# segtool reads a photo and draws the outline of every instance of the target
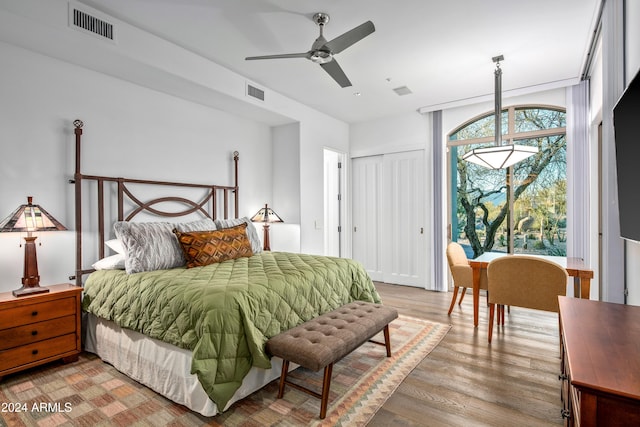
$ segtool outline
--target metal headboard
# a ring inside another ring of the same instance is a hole
[[[75,275],[68,278],[76,281],[76,286],[82,286],[82,276],[95,270],[83,268],[83,252],[82,248],[83,240],[83,181],[95,183],[97,191],[98,258],[103,258],[105,254],[104,246],[105,240],[106,207],[105,202],[105,185],[116,185],[117,221],[129,221],[141,213],[145,213],[160,217],[179,217],[196,213],[204,217],[216,219],[218,211],[222,209],[222,215],[225,219],[229,218],[229,210],[232,205],[234,218],[238,218],[238,167],[239,155],[238,151],[233,151],[234,175],[234,186],[221,185],[183,183],[88,175],[81,174],[81,142],[83,123],[80,119],[73,122],[75,129],[75,170],[74,179],[69,181],[75,185],[76,264]],[[152,198],[146,201],[136,193],[144,191],[139,188],[150,188],[146,186],[159,187],[167,187],[174,190],[188,188],[204,190],[205,194],[197,200],[193,200],[180,196],[172,195]],[[183,210],[175,211],[167,211],[160,209],[159,205],[164,203],[172,203],[184,206]],[[125,202],[134,206],[125,212]],[[218,205],[222,198],[222,207]],[[137,190],[131,188],[138,186]]]

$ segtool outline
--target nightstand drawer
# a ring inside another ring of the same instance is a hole
[[[75,333],[76,329],[76,315],[71,315],[63,317],[4,330],[0,330],[0,350],[4,350],[23,345],[32,343],[67,334]]]
[[[75,314],[76,310],[77,299],[74,297],[70,298],[64,298],[57,300],[32,304],[16,307],[0,311],[0,330],[44,321],[73,314]]]
[[[0,351],[0,371],[6,370],[23,365],[38,361],[49,357],[58,356],[68,352],[75,351],[77,342],[76,333],[70,334],[26,345],[8,350]]]

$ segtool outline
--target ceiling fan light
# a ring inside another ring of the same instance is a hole
[[[493,146],[474,149],[463,155],[462,159],[479,165],[485,167],[493,169],[500,169],[509,167],[537,153],[539,149],[536,147],[512,144]]]
[[[333,59],[333,56],[331,52],[327,51],[319,50],[315,50],[310,57],[310,60],[314,62],[315,63],[321,64],[329,62]]]

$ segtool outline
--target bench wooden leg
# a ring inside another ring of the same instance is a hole
[[[390,338],[389,327],[387,324],[384,328],[384,332],[385,344],[386,349],[387,357],[391,357],[391,347]]]
[[[288,374],[289,362],[288,360],[283,360],[282,368],[279,386],[279,390],[277,398],[279,399],[283,397],[286,380],[287,374]]]
[[[324,368],[324,373],[322,393],[321,400],[320,419],[325,419],[327,409],[330,387],[332,373],[333,363],[331,363]]]

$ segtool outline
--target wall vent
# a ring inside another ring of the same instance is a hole
[[[105,20],[95,16],[95,14],[89,13],[80,9],[74,4],[70,3],[69,6],[69,25],[74,28],[81,30],[81,31],[90,33],[104,39],[114,42],[115,40],[115,28],[113,24]]]
[[[252,84],[247,84],[247,95],[249,96],[257,99],[263,101],[265,100],[265,94],[264,90],[263,90],[251,85]]]
[[[406,86],[402,86],[400,87],[394,88],[393,90],[398,96],[402,96],[407,95],[412,93],[412,91]]]

